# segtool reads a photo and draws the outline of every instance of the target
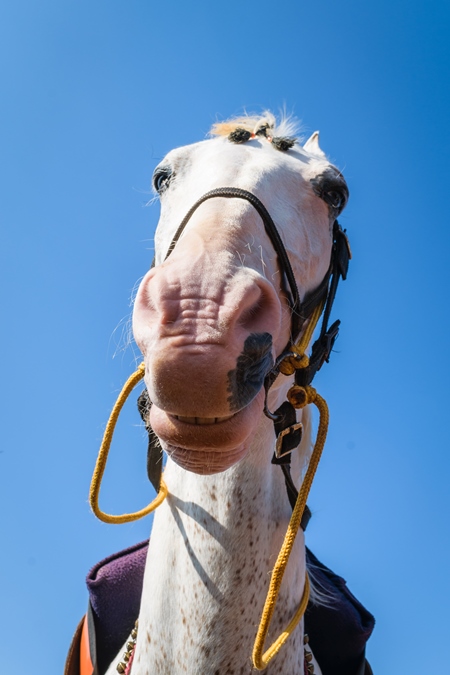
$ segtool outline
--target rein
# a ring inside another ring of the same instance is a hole
[[[224,187],[205,193],[190,209],[179,226],[171,242],[165,260],[171,253],[195,210],[206,200],[217,197],[244,199],[254,206],[260,216],[278,258],[281,270],[289,286],[288,300],[291,312],[291,339],[265,379],[264,385],[266,394],[264,412],[274,423],[276,446],[272,463],[280,465],[284,475],[288,497],[293,510],[283,543],[273,570],[252,653],[253,666],[258,670],[264,670],[287,640],[305,613],[308,603],[310,586],[307,572],[300,605],[285,629],[265,652],[264,647],[285,570],[300,526],[305,529],[310,513],[306,503],[326,439],[329,417],[327,403],[311,385],[315,374],[329,358],[341,323],[337,321],[327,328],[340,277],[345,280],[351,255],[347,236],[335,219],[333,226],[333,244],[329,269],[319,286],[301,301],[289,257],[274,222],[264,205],[255,195],[243,189]],[[146,423],[149,436],[148,475],[158,494],[148,506],[134,513],[115,515],[104,513],[99,506],[99,492],[116,423],[125,402],[133,389],[144,378],[145,366],[142,362],[137,370],[126,382],[114,406],[106,427],[91,482],[89,500],[94,514],[104,522],[117,524],[134,521],[154,511],[166,498],[168,490],[162,476],[162,449],[151,427]],[[314,447],[306,473],[299,491],[295,487],[290,473],[291,453],[301,442],[302,424],[296,421],[296,410],[312,403],[319,409],[319,426]],[[280,372],[285,375],[295,374],[295,383],[288,391],[286,401],[273,413],[267,408],[268,391]],[[138,405],[144,421],[151,403],[145,390],[139,398]],[[310,357],[305,354],[323,312],[323,318],[319,336],[313,344]]]

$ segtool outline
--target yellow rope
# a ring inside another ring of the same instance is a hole
[[[312,386],[306,386],[305,391],[305,401],[303,405],[314,402],[320,413],[319,427],[314,448],[287,530],[284,540],[272,573],[269,587],[260,623],[255,640],[252,657],[254,667],[258,670],[264,670],[272,658],[277,654],[281,647],[292,633],[302,617],[306,609],[309,597],[309,582],[307,574],[305,578],[305,584],[302,599],[298,609],[286,628],[267,650],[263,653],[264,646],[273,614],[284,574],[302,518],[307,499],[324,446],[327,433],[329,417],[328,408],[326,402],[316,391]]]
[[[304,368],[309,365],[309,359],[305,352],[312,338],[314,331],[322,313],[324,302],[321,302],[314,310],[303,334],[297,344],[292,345],[291,349],[292,353],[290,354],[280,363],[279,368],[282,373],[286,375],[290,375],[294,373],[296,369]]]
[[[301,356],[304,354],[312,338],[313,333],[319,320],[323,310],[324,302],[321,302],[314,310],[303,335],[302,335],[298,344],[293,346],[294,351]]]
[[[145,370],[145,364],[141,363],[136,372],[131,375],[125,384],[114,406],[107,424],[105,430],[93,474],[90,488],[89,499],[92,510],[97,517],[104,522],[116,524],[131,522],[143,517],[149,514],[163,502],[168,493],[167,486],[161,478],[160,488],[159,492],[155,499],[146,507],[134,513],[130,513],[119,515],[111,515],[106,513],[101,510],[98,503],[101,484],[116,423],[124,404],[131,392],[134,388],[144,376]]]

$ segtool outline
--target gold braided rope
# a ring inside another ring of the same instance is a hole
[[[287,531],[274,568],[272,572],[271,579],[253,649],[252,656],[253,665],[258,670],[264,670],[272,658],[276,655],[292,633],[305,613],[309,601],[310,585],[308,574],[306,573],[302,597],[298,608],[286,628],[263,654],[264,645],[273,615],[285,570],[298,532],[308,496],[326,439],[329,419],[328,407],[325,401],[312,386],[302,387],[294,385],[288,393],[288,399],[297,408],[303,407],[309,403],[315,403],[319,410],[320,415],[319,426],[315,445],[307,471],[297,498]],[[326,302],[322,301],[314,310],[303,334],[297,344],[291,346],[292,353],[285,358],[279,366],[280,371],[286,375],[291,375],[298,369],[306,368],[309,364],[309,357],[305,354]],[[304,394],[301,403],[296,402],[294,397],[289,397],[292,390],[301,390]]]
[[[276,604],[283,577],[295,540],[301,522],[307,499],[320,459],[326,439],[329,419],[328,407],[325,401],[312,386],[305,387],[306,399],[304,404],[313,403],[317,406],[320,414],[319,426],[314,448],[288,527],[284,540],[272,573],[269,587],[260,623],[255,640],[252,656],[253,665],[258,670],[264,670],[270,661],[277,653],[292,633],[301,619],[306,609],[309,598],[309,579],[306,573],[303,595],[298,609],[286,628],[267,650],[263,653],[264,645]]]
[[[322,301],[314,310],[304,332],[301,337],[298,343],[291,346],[291,354],[288,354],[279,365],[279,371],[286,375],[290,375],[294,373],[296,369],[304,368],[309,365],[309,359],[305,352],[312,338],[314,331],[322,313],[324,305]]]
[[[119,416],[124,404],[134,387],[143,379],[145,371],[145,364],[141,363],[136,371],[130,376],[122,389],[110,415],[104,434],[91,481],[89,497],[90,506],[95,515],[104,522],[112,524],[119,524],[131,522],[141,518],[147,515],[157,508],[164,500],[168,493],[167,487],[163,479],[161,479],[159,492],[155,499],[146,507],[134,513],[127,513],[120,515],[113,515],[105,513],[100,509],[98,501],[101,484],[116,424]]]

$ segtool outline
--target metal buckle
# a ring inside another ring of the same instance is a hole
[[[288,450],[282,453],[282,447],[283,439],[286,435],[294,432],[302,428],[303,426],[301,422],[297,422],[297,423],[286,428],[281,431],[278,436],[276,442],[275,455],[277,459],[279,459],[293,452],[293,450]]]

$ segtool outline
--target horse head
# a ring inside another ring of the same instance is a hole
[[[329,270],[333,238],[333,223],[347,201],[348,191],[344,178],[320,150],[317,132],[302,146],[293,136],[292,124],[286,120],[277,127],[272,116],[250,117],[215,125],[211,139],[171,151],[155,169],[153,183],[161,202],[161,215],[155,238],[155,265],[142,279],[134,305],[133,332],[145,360],[145,381],[152,404],[149,423],[172,459],[185,469],[204,475],[226,470],[246,455],[263,412],[265,397],[264,380],[286,345],[299,336],[292,334],[294,324],[302,331],[309,317],[300,315],[293,325],[291,292],[286,283],[285,270],[256,206],[241,196],[243,190],[265,206],[283,243],[297,285],[300,301],[320,285]],[[276,405],[286,388],[280,377],[270,392],[270,404]]]

